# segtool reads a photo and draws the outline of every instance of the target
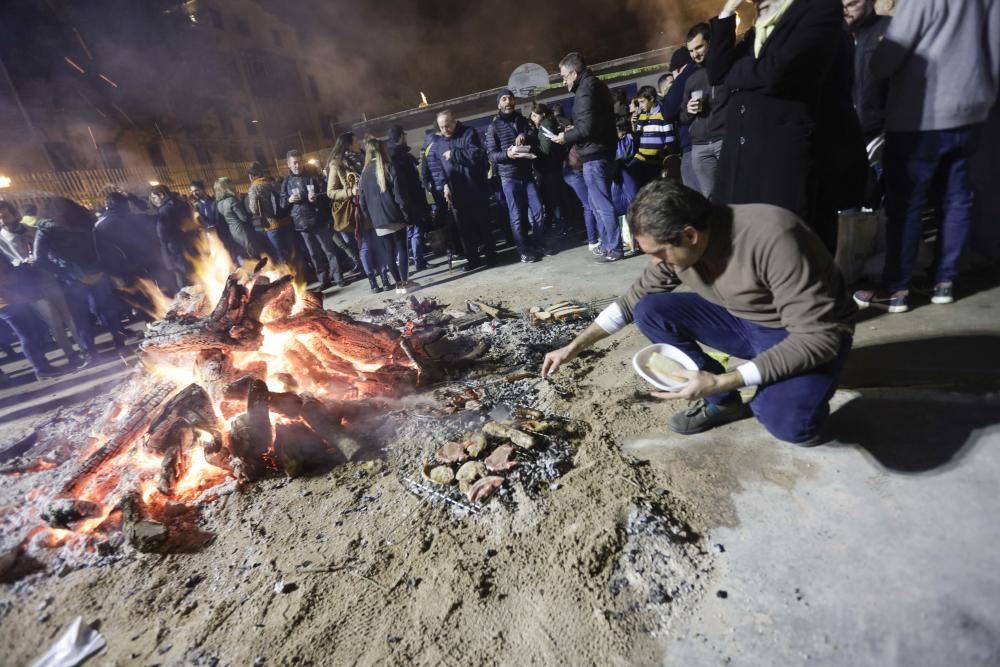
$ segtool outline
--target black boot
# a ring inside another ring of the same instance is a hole
[[[347,282],[344,279],[342,273],[335,273],[334,276],[333,281],[336,286],[342,288],[347,286]]]
[[[383,291],[389,291],[394,289],[395,287],[389,276],[388,272],[383,272],[382,275]]]
[[[369,277],[370,286],[372,293],[380,293],[384,290],[378,283],[374,275]]]

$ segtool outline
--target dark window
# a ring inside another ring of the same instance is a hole
[[[322,134],[324,138],[331,140],[335,138],[333,127],[333,119],[329,116],[321,113],[320,118],[320,122]]]
[[[307,78],[309,89],[314,101],[319,102],[320,100],[318,88],[316,81],[313,75],[308,75]]]
[[[224,30],[223,20],[221,14],[217,10],[213,9],[208,9],[207,13],[212,24],[215,29]]]
[[[213,161],[210,153],[204,145],[199,143],[192,144],[197,160],[199,164],[209,164]]]
[[[247,134],[252,136],[256,136],[258,132],[257,124],[253,118],[247,117],[245,120],[246,126],[246,130]]]
[[[105,142],[98,145],[103,164],[106,168],[113,169],[120,169],[124,166],[121,158],[116,146],[113,142]]]
[[[44,146],[50,160],[55,170],[60,171],[70,171],[75,169],[75,163],[71,152],[68,146],[62,142],[46,142]]]
[[[220,128],[224,134],[231,135],[234,131],[234,127],[226,109],[218,109],[217,107],[216,111],[219,121]]]
[[[237,30],[241,35],[250,37],[250,27],[248,23],[245,18],[240,17],[236,17],[236,26]]]
[[[280,32],[276,29],[272,29],[273,38],[275,43],[277,47],[282,48],[283,46],[283,41]]]
[[[161,145],[158,143],[151,143],[148,148],[148,154],[151,162],[154,167],[166,167],[166,162]]]

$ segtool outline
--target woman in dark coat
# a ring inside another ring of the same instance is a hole
[[[243,203],[242,199],[236,192],[229,178],[224,177],[217,180],[214,184],[214,189],[217,211],[223,222],[228,228],[229,234],[238,249],[238,255],[244,260],[259,257],[268,251],[269,242],[261,233],[254,229],[251,217]]]
[[[383,263],[380,267],[385,291],[392,287],[387,275],[391,273],[396,282],[396,292],[404,295],[413,284],[408,281],[408,260],[406,227],[408,220],[405,194],[401,180],[396,176],[388,153],[382,141],[369,136],[365,141],[365,164],[360,183],[360,205],[365,218],[370,221],[382,249]],[[370,283],[373,292],[379,291],[375,277],[369,274]]]
[[[841,0],[754,0],[760,14],[753,28],[737,43],[735,9],[743,2],[728,0],[720,18],[711,19],[711,46],[705,61],[710,84],[725,85],[732,91],[713,201],[719,204],[768,203],[796,212],[820,235],[831,250],[835,249],[837,210],[857,204],[863,194],[866,158],[857,119],[851,107],[852,45],[845,29]]]

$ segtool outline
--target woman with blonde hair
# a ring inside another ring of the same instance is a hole
[[[330,201],[334,230],[334,242],[350,259],[357,269],[369,272],[367,267],[362,268],[363,259],[359,258],[357,243],[360,233],[360,222],[359,186],[363,163],[362,147],[353,132],[344,132],[337,137],[327,167],[327,195]]]
[[[406,231],[407,219],[404,193],[396,176],[385,143],[373,137],[366,137],[365,142],[365,165],[360,182],[360,201],[362,211],[373,227],[362,240],[362,255],[364,256],[366,244],[381,245],[383,258],[380,269],[386,291],[391,287],[388,276],[390,272],[397,283],[396,294],[405,294],[414,285],[408,281],[408,260]],[[379,291],[375,276],[369,275],[372,291]]]
[[[266,253],[274,259],[278,258],[266,236],[257,231],[253,228],[252,219],[231,181],[227,176],[219,179],[214,184],[214,192],[218,214],[222,217],[228,227],[231,236],[239,250],[238,254],[241,260],[251,259]]]

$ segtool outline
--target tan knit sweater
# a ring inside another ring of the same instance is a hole
[[[840,350],[842,333],[852,333],[856,309],[839,270],[821,241],[795,214],[775,206],[752,204],[717,208],[710,222],[709,245],[699,263],[676,274],[665,263],[651,263],[626,294],[617,301],[626,320],[631,323],[635,306],[647,294],[671,291],[682,284],[712,303],[724,307],[734,316],[766,327],[787,329],[789,336],[753,360],[766,384],[804,372],[833,359]]]

